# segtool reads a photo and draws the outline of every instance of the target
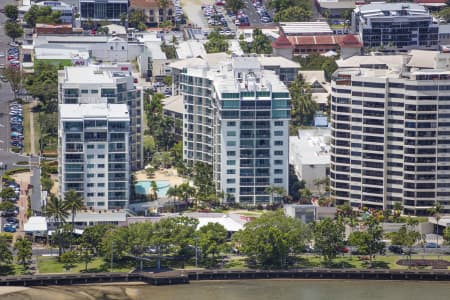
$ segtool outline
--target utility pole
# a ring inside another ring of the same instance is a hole
[[[198,241],[198,237],[193,238],[195,239],[195,266],[197,269],[198,265],[198,244],[197,246]]]

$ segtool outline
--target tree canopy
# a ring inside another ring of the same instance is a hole
[[[344,225],[340,219],[334,221],[327,217],[326,219],[319,221],[314,224],[314,234],[315,248],[323,257],[327,263],[328,263],[337,256],[338,250],[343,247],[344,243],[345,235],[344,237],[345,229]]]
[[[58,83],[58,69],[62,69],[62,66],[57,66],[46,62],[38,61],[34,65],[34,74],[27,76],[25,80],[25,86],[29,94],[39,99],[45,107],[48,112],[56,111],[57,107]]]
[[[8,20],[4,25],[5,34],[9,37],[14,41],[15,39],[20,37],[23,36],[24,30],[23,32],[23,28],[19,24],[14,21]]]
[[[244,1],[242,0],[227,0],[225,4],[225,8],[230,11],[236,14],[241,9],[247,8],[246,7],[246,5]]]
[[[297,6],[293,6],[279,11],[274,15],[274,21],[277,22],[304,22],[309,21],[312,17],[312,12],[309,10],[302,7]]]
[[[28,11],[24,16],[24,21],[31,27],[35,27],[37,23],[52,24],[58,23],[60,22],[61,12],[56,10],[52,10],[50,6],[42,6],[32,5]]]
[[[5,16],[9,19],[14,21],[17,19],[18,15],[18,8],[16,5],[10,4],[8,4],[4,6],[4,10]]]
[[[240,40],[240,45],[242,49],[245,53],[269,54],[271,54],[273,49],[272,50],[271,42],[268,36],[267,36],[263,33],[261,29],[255,28],[252,35],[253,39],[252,42],[248,43],[244,40]]]
[[[300,63],[301,67],[301,70],[324,70],[326,79],[329,81],[331,80],[331,75],[336,71],[338,67],[336,63],[336,57],[326,57],[319,54],[312,54],[305,57],[298,56],[293,59]]]
[[[211,53],[226,52],[228,49],[228,41],[221,35],[216,31],[212,31],[208,36],[208,40],[205,44],[205,49],[207,53]]]
[[[264,213],[262,216],[247,223],[244,229],[238,232],[233,235],[233,240],[238,245],[241,252],[249,256],[249,258],[255,261],[257,265],[263,268],[283,268],[287,267],[288,257],[294,256],[302,251],[310,236],[310,230],[300,220],[285,216],[282,211]]]
[[[298,128],[302,126],[309,126],[312,124],[315,114],[318,109],[318,105],[312,98],[311,87],[305,81],[301,75],[296,78],[296,80],[289,85],[289,89],[291,97],[291,123],[290,125],[292,134],[297,131]]]

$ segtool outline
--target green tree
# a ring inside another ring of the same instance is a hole
[[[74,235],[74,230],[75,218],[77,211],[84,207],[84,203],[83,199],[75,190],[71,189],[64,193],[64,204],[65,208],[71,211],[71,237],[70,248],[72,248],[73,237]]]
[[[358,252],[368,255],[371,261],[375,256],[375,254],[380,253],[384,250],[385,246],[384,242],[382,241],[383,235],[383,231],[378,219],[370,215],[364,223],[365,229],[364,231],[353,232],[350,236],[349,239],[350,244],[358,247]]]
[[[406,224],[401,227],[398,232],[394,232],[391,237],[391,244],[404,246],[408,248],[407,254],[409,258],[410,264],[411,265],[412,248],[415,244],[421,240],[421,234],[414,228],[419,224],[418,220],[410,217],[408,217]]]
[[[58,67],[50,63],[41,61],[34,62],[34,72],[32,75],[28,75],[25,80],[25,86],[29,94],[36,98],[38,98],[42,103],[44,105],[47,112],[53,112],[57,110],[58,81]]]
[[[272,204],[274,199],[274,195],[282,196],[286,194],[286,192],[284,189],[284,188],[277,186],[268,186],[265,188],[265,192],[269,194],[270,194],[270,204]]]
[[[304,8],[302,7],[294,6],[278,11],[274,16],[274,21],[277,22],[304,22],[309,21],[312,17],[312,13],[311,11]]]
[[[14,41],[15,41],[15,39],[20,37],[23,36],[24,32],[23,29],[20,24],[19,24],[14,21],[7,21],[4,25],[5,34],[9,37]]]
[[[0,236],[0,265],[4,266],[5,265],[10,265],[13,260],[13,256],[9,246],[9,242],[7,238],[4,236]]]
[[[208,36],[208,40],[204,45],[207,52],[207,53],[211,53],[226,52],[228,49],[228,41],[221,35],[216,31],[212,31]]]
[[[448,244],[450,244],[450,227],[446,227],[443,232],[443,237],[444,241]]]
[[[436,234],[436,244],[438,244],[439,238],[439,220],[441,219],[441,215],[443,210],[443,207],[439,201],[436,201],[434,206],[433,207],[429,209],[429,214],[434,218],[436,222],[435,226]]]
[[[42,175],[44,176],[41,176],[40,181],[42,189],[43,190],[48,192],[52,189],[53,185],[53,182],[50,176],[46,175]]]
[[[438,14],[439,16],[440,17],[444,19],[448,22],[450,19],[450,7],[446,7],[442,9],[441,9]]]
[[[18,17],[18,8],[16,5],[8,4],[4,6],[4,12],[6,17],[11,20],[15,21]]]
[[[272,48],[270,39],[264,34],[263,33],[261,29],[257,28],[253,30],[253,35],[252,33],[253,41],[248,44],[244,41],[242,39],[240,43],[243,48],[244,52],[248,53],[267,54],[271,54],[272,52]]]
[[[146,18],[146,17],[143,10],[137,9],[131,9],[128,15],[128,26],[131,27],[138,29],[142,31],[146,29],[146,24],[145,26]]]
[[[213,173],[212,166],[202,162],[196,162],[193,169],[193,183],[197,189],[196,194],[196,200],[198,206],[198,201],[206,201],[211,200],[215,198],[215,185],[212,179],[213,177]]]
[[[54,224],[55,222],[56,229],[55,233],[57,237],[57,241],[59,250],[58,252],[60,258],[63,248],[63,241],[61,233],[62,228],[68,216],[67,208],[62,200],[52,194],[46,205],[45,210],[45,214]]]
[[[151,181],[150,188],[151,188],[153,200],[157,200],[158,198],[158,187],[156,182],[155,181]]]
[[[269,1],[268,2],[268,6],[269,8],[273,8],[276,12],[293,7],[300,7],[306,10],[311,10],[311,5],[309,1],[307,0],[271,0]]]
[[[230,11],[237,15],[238,11],[246,8],[246,5],[244,1],[240,0],[227,0],[225,4],[225,8]]]
[[[0,193],[0,197],[4,200],[8,200],[16,197],[16,194],[14,189],[10,187],[6,187],[2,189]]]
[[[328,265],[337,255],[339,248],[343,247],[345,238],[345,228],[343,223],[340,218],[334,221],[329,218],[325,219],[314,224],[314,237],[315,247],[321,254],[325,260]]]
[[[29,240],[25,239],[27,238],[19,237],[14,244],[14,250],[16,251],[16,255],[17,259],[22,265],[25,270],[30,261],[32,256],[32,244]]]
[[[204,257],[211,255],[209,266],[213,266],[215,259],[215,255],[217,255],[224,250],[227,236],[227,232],[224,226],[218,223],[209,223],[201,227],[198,231],[199,244],[198,244],[201,250]]]
[[[50,6],[44,6],[32,5],[28,11],[24,16],[24,20],[28,25],[29,26],[34,28],[35,27],[37,23],[52,24],[58,23],[60,22],[61,12],[59,11],[53,11]]]
[[[77,252],[72,250],[64,253],[60,256],[60,261],[64,266],[67,271],[75,265],[79,260],[79,256]]]
[[[171,86],[172,84],[172,77],[170,76],[165,76],[163,79],[163,83],[167,86]]]
[[[9,82],[14,95],[14,99],[17,99],[17,92],[22,88],[22,84],[24,79],[24,74],[20,68],[17,68],[10,65],[9,65],[3,70],[3,74],[5,77]]]
[[[283,268],[287,267],[288,257],[294,257],[304,249],[306,243],[310,238],[310,232],[306,226],[300,220],[285,216],[282,211],[264,213],[262,216],[245,224],[245,228],[234,234],[232,240],[239,245],[239,250],[248,256],[252,260],[256,262],[257,266],[264,268]]]
[[[289,89],[291,96],[291,125],[290,123],[292,133],[296,132],[299,127],[303,126],[307,126],[311,125],[315,114],[318,109],[317,103],[312,99],[312,95],[310,86],[305,82],[304,78],[300,74],[296,80],[289,85]]]
[[[106,233],[114,228],[114,226],[109,224],[99,224],[85,228],[81,236],[81,243],[84,244],[89,244],[92,249],[94,255],[98,255],[100,253],[101,247],[102,238],[106,235]]]
[[[336,71],[338,67],[336,63],[336,57],[326,57],[319,54],[312,54],[305,57],[299,56],[295,57],[294,60],[301,64],[301,70],[323,70],[325,73],[325,78],[330,82],[332,74]]]
[[[183,183],[178,186],[178,192],[180,196],[181,199],[185,202],[189,201],[190,198],[195,196],[195,188],[189,185],[189,183]]]
[[[0,211],[6,211],[14,209],[15,207],[14,203],[13,203],[10,201],[3,201],[1,202],[0,203]]]

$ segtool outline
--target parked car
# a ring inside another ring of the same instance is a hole
[[[394,253],[399,254],[403,254],[404,252],[403,248],[401,246],[395,245],[390,245],[388,248],[388,250]]]
[[[425,244],[425,248],[440,248],[440,245],[436,244],[438,243],[433,242],[429,242]]]

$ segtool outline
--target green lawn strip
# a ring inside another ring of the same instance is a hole
[[[23,128],[24,140],[23,139],[24,146],[24,150],[23,148],[24,153],[28,153],[27,154],[31,152],[31,147],[30,128],[30,113],[31,115],[30,108],[30,104],[24,104],[23,107],[23,117],[24,115],[23,122]]]
[[[48,257],[38,256],[38,269],[40,274],[49,273],[77,273],[84,272],[85,268],[85,264],[81,262],[76,264],[67,272],[64,267],[64,265],[58,262],[56,257]],[[88,272],[110,272],[110,266],[109,262],[105,262],[102,258],[94,258],[88,265]],[[113,272],[129,272],[132,268],[128,266],[120,266],[116,264],[113,268]]]
[[[34,139],[35,145],[34,147],[36,152],[39,153],[40,149],[39,145],[40,135],[40,130],[39,123],[40,113],[37,111],[31,113],[35,114],[33,115],[34,119],[34,127],[33,125],[34,131]]]

